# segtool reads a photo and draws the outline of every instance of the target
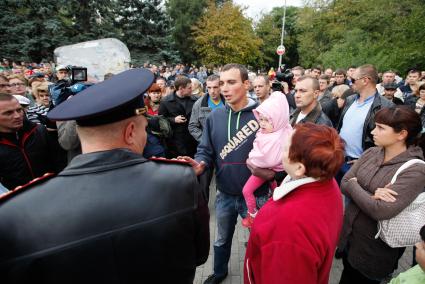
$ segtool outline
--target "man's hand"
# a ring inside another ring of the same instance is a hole
[[[283,92],[284,94],[288,94],[290,92],[288,83],[284,82],[281,83],[281,84],[283,88]]]
[[[249,170],[251,171],[252,175],[256,176],[268,181],[273,180],[275,176],[275,172],[274,171],[269,169],[265,169],[257,167],[250,162],[248,158],[246,162],[246,163]]]
[[[185,123],[187,119],[182,115],[178,115],[180,116],[176,116],[174,120],[176,121],[174,122],[179,124],[181,123]]]
[[[199,162],[199,163],[195,160],[190,157],[186,156],[178,156],[177,159],[184,160],[188,162],[192,167],[195,172],[196,175],[198,176],[202,174],[204,172],[206,165],[204,161]]]

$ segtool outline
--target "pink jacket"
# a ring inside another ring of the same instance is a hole
[[[272,121],[273,129],[273,133],[263,133],[261,129],[257,131],[255,141],[254,139],[253,148],[249,155],[249,160],[256,166],[262,168],[268,168],[277,171],[283,171],[282,162],[283,145],[291,134],[293,130],[289,122],[289,107],[285,95],[280,92],[273,92],[270,97],[254,110],[252,111],[258,121],[260,113]]]

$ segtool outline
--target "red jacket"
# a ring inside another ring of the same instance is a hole
[[[290,183],[306,183],[295,188],[277,201],[271,200],[262,207],[255,219],[251,232],[246,252],[244,270],[244,283],[248,284],[255,283],[274,284],[272,283],[323,284],[328,283],[333,257],[342,225],[343,211],[341,193],[334,179],[322,182],[304,179],[296,181],[291,181],[278,187],[274,193],[274,200],[281,190],[290,187]]]

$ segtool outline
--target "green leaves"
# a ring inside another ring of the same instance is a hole
[[[260,48],[261,55],[266,66],[271,67],[278,67],[278,56],[276,53],[276,49],[280,44],[282,24],[282,18],[284,14],[284,10],[283,7],[275,7],[270,13],[263,15],[255,29],[256,34],[263,42]],[[287,7],[285,23],[285,33],[283,43],[286,48],[286,52],[283,58],[283,63],[293,67],[298,64],[298,50],[296,36],[295,24],[298,8],[294,7]]]
[[[320,63],[327,67],[346,67],[350,65],[359,65],[367,63],[374,64],[379,70],[396,69],[404,73],[407,68],[414,66],[425,66],[425,47],[420,40],[425,37],[425,5],[423,1],[415,0],[400,1],[396,0],[340,0],[327,2],[317,10],[317,6],[323,1],[312,1],[311,6],[301,9],[297,23],[299,31],[299,52],[302,66],[310,66],[315,63]]]
[[[218,6],[213,2],[210,2],[207,10],[193,28],[193,34],[195,42],[194,48],[199,54],[202,63],[206,65],[212,64],[216,65],[220,65],[228,63],[238,63],[252,65],[256,66],[260,64],[262,59],[259,49],[263,41],[257,37],[254,32],[251,21],[243,16],[243,9],[230,1]]]
[[[172,42],[169,36],[170,32],[170,24],[161,0],[138,0],[124,1],[106,0],[102,1],[86,0],[62,0],[54,1],[40,0],[36,2],[22,1],[0,1],[0,7],[2,14],[0,21],[0,39],[2,43],[2,53],[4,57],[20,60],[40,62],[42,60],[52,60],[54,49],[59,46],[103,38],[112,37],[118,38],[127,44],[132,55],[133,63],[140,64],[146,61],[157,62],[164,60],[178,60],[178,56],[171,46]]]

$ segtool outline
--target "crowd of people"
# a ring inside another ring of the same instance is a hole
[[[132,279],[184,283],[192,283],[196,266],[207,261],[209,244],[208,203],[210,182],[214,175],[216,182],[216,237],[214,241],[214,270],[205,283],[221,283],[227,276],[234,231],[239,215],[243,226],[250,229],[244,268],[244,283],[328,283],[333,257],[342,258],[344,267],[340,283],[378,283],[391,277],[406,247],[393,247],[376,235],[379,221],[394,218],[425,192],[425,165],[417,162],[400,172],[395,182],[390,182],[398,169],[412,159],[424,160],[425,98],[425,72],[411,68],[404,79],[390,69],[381,74],[370,64],[334,70],[317,66],[307,69],[297,66],[286,71],[284,76],[272,70],[265,74],[250,72],[241,64],[230,64],[210,69],[204,67],[147,65],[117,74],[108,74],[102,82],[69,82],[69,68],[50,64],[18,64],[3,60],[0,77],[0,181],[1,185],[0,210],[0,270],[11,284],[35,279],[43,284],[65,279],[73,282],[88,280],[122,283]],[[399,277],[412,281],[425,278],[425,243],[420,241],[417,230],[416,258],[419,266]],[[65,219],[65,224],[58,225],[58,215]],[[109,272],[97,278],[100,268]]]

